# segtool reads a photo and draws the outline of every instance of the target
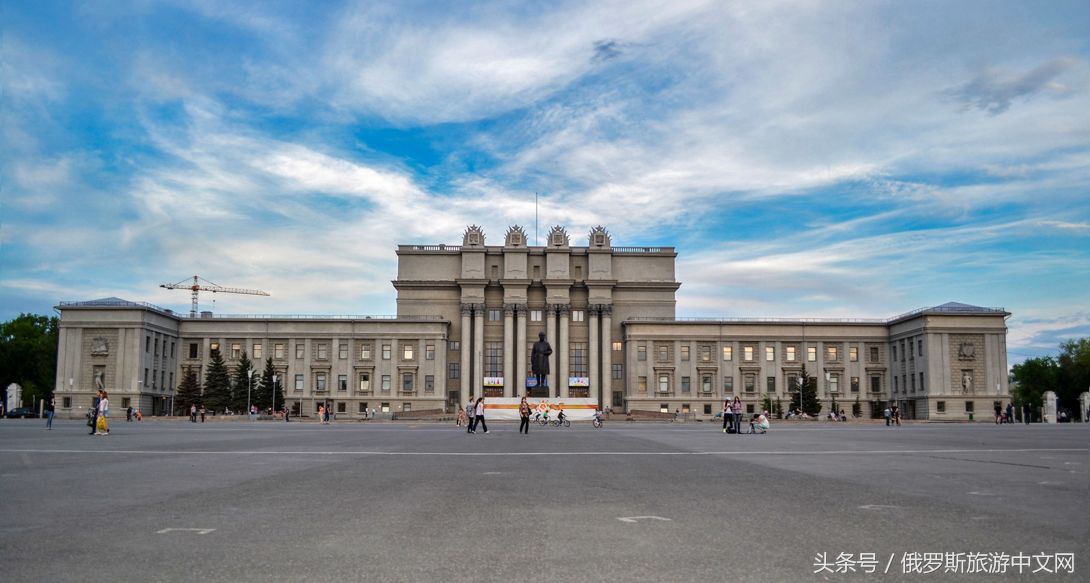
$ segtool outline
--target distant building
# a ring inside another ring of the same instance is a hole
[[[567,232],[557,225],[548,233],[545,246],[530,246],[520,226],[508,229],[503,246],[487,246],[482,229],[473,225],[464,232],[462,245],[402,245],[398,246],[397,316],[262,316],[203,314],[193,318],[150,305],[115,299],[62,303],[56,391],[60,414],[80,415],[89,405],[96,385],[108,389],[115,404],[136,406],[153,415],[165,412],[182,376],[191,370],[202,382],[212,351],[218,349],[231,367],[245,350],[260,373],[269,357],[282,380],[288,407],[308,415],[327,402],[338,415],[351,418],[371,409],[397,413],[450,409],[470,396],[510,397],[525,394],[566,398],[589,397],[615,410],[681,412],[705,418],[721,410],[724,397],[741,396],[749,410],[761,410],[768,402],[786,409],[804,369],[817,385],[824,413],[834,404],[850,413],[856,403],[864,416],[876,414],[889,404],[899,405],[906,419],[966,419],[972,413],[988,416],[995,401],[1007,401],[1006,310],[950,303],[883,320],[800,319],[676,319],[675,250],[670,247],[613,247],[608,231],[598,226],[590,232],[587,246],[571,246]],[[554,350],[547,387],[533,387],[528,354],[540,331],[545,333]]]

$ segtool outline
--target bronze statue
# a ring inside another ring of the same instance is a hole
[[[545,338],[545,332],[539,332],[539,340],[532,346],[531,361],[532,371],[535,377],[537,387],[543,387],[547,386],[547,376],[550,372],[549,357],[553,352],[551,347]]]

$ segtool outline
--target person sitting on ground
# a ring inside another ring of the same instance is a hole
[[[754,416],[750,424],[750,434],[757,433],[763,434],[768,432],[770,425],[767,417],[763,413]]]

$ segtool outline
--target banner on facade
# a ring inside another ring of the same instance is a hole
[[[490,387],[500,387],[504,386],[504,377],[484,377],[483,382],[483,386]]]
[[[569,387],[590,387],[590,381],[589,377],[569,377]]]
[[[527,400],[534,414],[539,413],[544,414],[547,410],[550,419],[554,419],[562,409],[567,419],[574,421],[587,421],[592,419],[597,407],[595,399],[585,398],[528,398]],[[518,420],[521,398],[487,398],[485,401],[486,419],[507,420]]]

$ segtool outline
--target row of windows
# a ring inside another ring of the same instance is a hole
[[[825,346],[825,361],[839,361],[841,357],[840,346]],[[671,361],[671,345],[657,345],[657,361]],[[743,361],[752,362],[756,360],[757,347],[752,345],[743,345],[742,350]],[[700,345],[699,350],[699,358],[701,362],[711,362],[713,347],[709,345]],[[794,362],[798,360],[798,348],[792,345],[784,346],[785,361]],[[766,346],[764,352],[764,361],[771,362],[776,360],[776,348],[772,346]],[[722,346],[722,361],[732,361],[734,357],[733,346]],[[637,359],[641,361],[647,361],[647,346],[644,342],[637,345]],[[680,348],[680,361],[691,361],[691,347],[683,344]],[[811,362],[817,362],[817,347],[806,347],[806,361]],[[859,362],[859,352],[858,347],[853,346],[848,349],[848,358],[850,362]],[[870,347],[871,362],[878,362],[880,355],[878,347]],[[619,343],[614,343],[616,351]]]
[[[162,346],[162,351],[165,355],[167,351],[167,341],[165,338],[161,340],[156,336],[153,340],[152,336],[146,336],[145,349],[145,353],[152,353],[152,347],[154,341],[154,356],[156,357],[160,356],[160,343]],[[169,358],[175,358],[175,341],[170,341]]]
[[[922,336],[914,339],[901,340],[899,343],[901,358],[902,361],[906,360],[914,360],[917,353],[922,358],[924,353]],[[898,361],[898,343],[893,343],[891,347],[891,355],[892,361]]]
[[[412,392],[416,390],[416,373],[406,372],[400,375],[400,391],[405,392]],[[361,372],[357,374],[358,388],[359,392],[368,392],[372,390],[372,376],[370,372]],[[327,383],[328,377],[327,373],[318,372],[313,374],[315,392],[327,392]],[[380,375],[380,390],[387,393],[392,389],[393,375]],[[345,393],[348,389],[348,375],[341,374],[337,376],[336,390]],[[306,386],[304,374],[296,374],[294,378],[294,390],[301,393]],[[425,375],[423,388],[424,392],[433,392],[435,387],[434,375]]]
[[[317,360],[329,360],[330,346],[325,343],[314,343],[314,355]],[[416,358],[417,344],[402,344],[402,360],[410,361]],[[372,360],[372,345],[368,343],[358,345],[358,354],[359,360]],[[244,349],[243,343],[231,343],[230,348],[230,359],[240,359]],[[279,360],[285,359],[285,343],[274,343],[272,358]],[[252,343],[251,357],[255,360],[264,359],[262,343]],[[338,346],[338,358],[342,360],[348,359],[349,353],[349,345],[341,342]],[[295,347],[295,359],[305,359],[305,342],[296,342]],[[426,344],[424,351],[425,360],[435,360],[435,344]],[[392,344],[382,344],[381,349],[382,360],[390,360],[392,356]],[[189,358],[194,359],[199,358],[199,343],[189,343]],[[210,351],[220,351],[220,342],[210,342]]]
[[[904,392],[916,392],[917,388],[916,376],[912,375],[901,375],[900,379],[895,374],[893,377],[893,393]],[[924,373],[922,371],[917,375],[919,380],[918,385],[920,392],[924,391]]]
[[[672,391],[672,375],[664,373],[657,375],[657,392],[667,393]],[[757,374],[745,374],[743,378],[743,393],[757,393]],[[826,382],[826,387],[829,393],[840,393],[841,378],[839,374],[831,374]],[[700,392],[710,393],[714,391],[712,375],[701,375],[700,380]],[[732,394],[734,390],[734,376],[723,376],[722,381],[723,393]],[[790,374],[786,379],[786,392],[795,392],[799,383],[799,377]],[[777,392],[777,377],[767,376],[764,391],[772,394]],[[682,393],[692,392],[692,380],[690,376],[681,376],[680,381],[680,389]],[[881,378],[878,374],[870,377],[870,392],[881,392]],[[646,393],[648,389],[648,376],[639,376],[637,380],[637,392]],[[850,393],[856,393],[860,392],[860,377],[850,377]],[[816,378],[811,378],[811,382],[816,382]]]

